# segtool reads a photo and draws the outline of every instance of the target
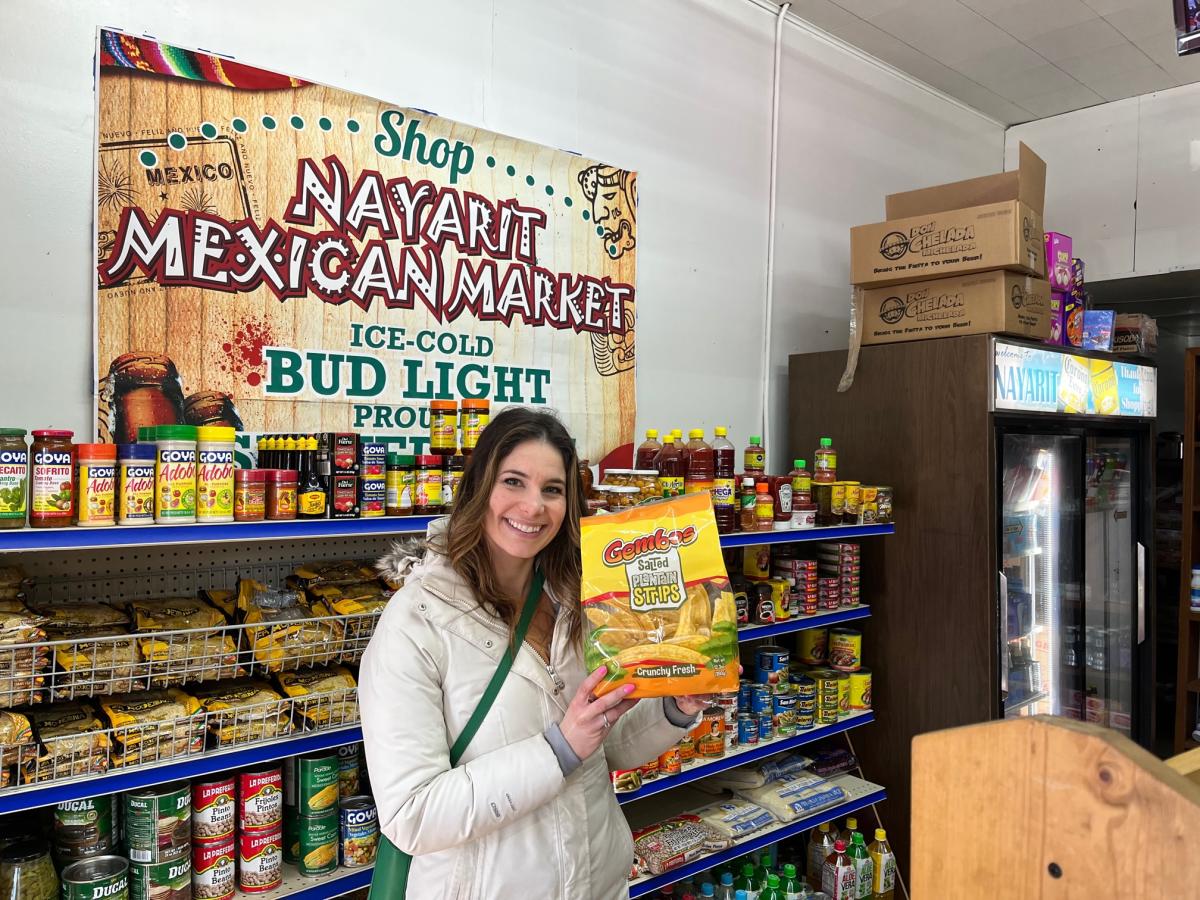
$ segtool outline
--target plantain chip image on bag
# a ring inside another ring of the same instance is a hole
[[[636,687],[630,696],[639,698],[737,691],[739,682],[736,607],[721,551],[710,496],[704,492],[636,506],[614,514],[584,518],[581,522],[582,581],[581,598],[584,614],[585,658],[589,672],[606,665],[608,673],[596,690],[598,696],[629,682]]]

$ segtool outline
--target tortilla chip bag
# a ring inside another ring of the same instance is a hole
[[[629,682],[636,687],[630,696],[638,698],[737,691],[739,683],[736,607],[721,552],[710,496],[703,492],[633,507],[614,514],[584,518],[581,523],[582,580],[580,593],[584,612],[585,659],[589,672],[606,665],[608,673],[595,692],[598,696]]]

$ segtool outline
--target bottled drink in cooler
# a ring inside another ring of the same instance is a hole
[[[716,900],[735,900],[734,878],[731,872],[726,871],[721,873],[718,886],[716,884],[715,893]]]
[[[779,876],[772,873],[767,876],[766,882],[766,886],[760,893],[759,900],[784,900],[784,896],[781,889]]]
[[[821,890],[822,876],[824,861],[833,850],[834,840],[831,823],[822,823],[811,831],[808,848],[807,865],[807,881],[814,890]]]
[[[748,900],[756,900],[758,891],[756,887],[754,865],[749,862],[743,864],[739,878],[735,882],[735,888],[738,893],[744,892]]]
[[[813,480],[820,483],[831,483],[837,481],[837,453],[833,447],[831,438],[822,437],[814,455],[814,467]]]
[[[804,882],[798,877],[795,865],[788,863],[783,866],[783,876],[780,883],[783,900],[801,900],[810,895]]]
[[[873,864],[873,879],[872,883],[871,900],[893,900],[894,894],[895,868],[895,858],[887,840],[886,831],[878,827],[875,831],[875,840],[868,848]]]
[[[769,859],[769,852],[764,852],[760,855],[752,855],[751,858],[755,861],[754,878],[761,897],[761,892],[765,890],[768,878],[771,873],[767,863]]]
[[[738,501],[734,471],[736,451],[734,446],[727,438],[727,430],[723,427],[716,427],[714,431],[714,440],[712,445],[713,459],[713,487],[712,491],[714,511],[719,533],[730,533],[736,530],[738,515]]]
[[[704,440],[704,432],[700,429],[692,429],[689,433],[689,442],[687,446],[687,459],[685,479],[685,493],[712,492],[714,477],[714,455],[712,447]]]
[[[657,429],[647,429],[646,434],[646,439],[637,449],[634,468],[641,470],[649,470],[656,468],[656,459],[663,446],[657,439],[658,435]]]
[[[854,830],[852,842],[847,849],[847,854],[852,860],[855,872],[856,896],[857,900],[869,900],[873,878],[873,864],[863,836],[860,832]]]
[[[833,900],[857,900],[857,891],[854,864],[846,852],[846,844],[839,839],[834,843],[834,849],[826,859],[822,871],[822,890]]]
[[[835,840],[840,839],[846,844],[847,850],[852,846],[853,835],[857,830],[858,826],[856,817],[851,816],[846,818],[844,829],[839,833],[835,835]]]
[[[761,437],[752,435],[749,439],[749,445],[744,450],[743,455],[744,459],[743,469],[746,474],[752,474],[756,475],[765,473],[765,452],[761,444]]]

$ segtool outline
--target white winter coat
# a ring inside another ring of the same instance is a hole
[[[487,900],[506,897],[527,900],[624,900],[633,854],[631,834],[611,787],[609,769],[633,768],[658,756],[687,733],[667,720],[660,699],[642,701],[616,723],[602,748],[565,779],[543,731],[562,718],[585,673],[580,648],[569,638],[570,620],[578,608],[565,603],[557,618],[551,644],[551,673],[528,643],[520,648],[504,686],[457,767],[449,767],[449,748],[464,728],[498,665],[508,635],[503,623],[480,608],[471,589],[440,554],[430,551],[409,573],[404,587],[388,604],[361,662],[359,696],[366,754],[381,830],[397,847],[414,855],[408,887],[408,900]]]

